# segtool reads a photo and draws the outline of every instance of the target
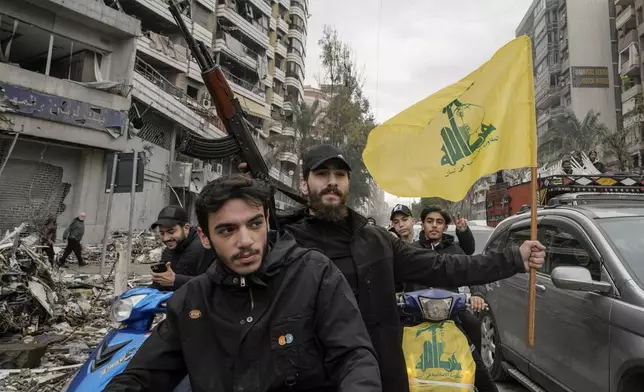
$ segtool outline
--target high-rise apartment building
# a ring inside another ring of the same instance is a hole
[[[615,84],[620,83],[613,71],[613,46],[611,42],[610,7],[609,0],[535,0],[521,22],[516,31],[516,35],[528,35],[532,38],[538,135],[542,136],[547,132],[550,121],[565,110],[571,110],[579,119],[583,119],[590,109],[600,113],[602,122],[612,130],[616,129],[617,121],[617,110],[615,102]]]
[[[644,103],[642,99],[642,77],[643,73],[641,49],[644,42],[644,31],[643,0],[614,0],[613,19],[612,19],[618,55],[616,67],[621,81],[621,112],[624,129],[629,131],[626,140],[631,156],[631,161],[628,166],[632,168],[642,167],[642,154],[644,146],[644,138],[642,110]]]
[[[43,214],[57,216],[61,229],[80,211],[86,212],[86,241],[99,241],[103,234],[113,153],[139,152],[141,169],[135,207],[135,229],[146,229],[166,203],[181,203],[190,210],[204,183],[237,168],[230,159],[212,160],[196,154],[195,144],[222,137],[226,133],[202,81],[199,68],[193,59],[164,0],[25,0],[0,2],[0,162],[7,162],[0,176],[0,229],[8,229]],[[190,0],[183,18],[195,38],[206,46],[221,66],[255,129],[254,137],[262,153],[270,154],[269,135],[278,133],[294,136],[294,108],[303,98],[304,64],[309,0]],[[114,194],[111,225],[114,230],[128,227],[130,195],[126,192]],[[298,158],[291,152],[282,152],[270,175],[290,186]],[[280,194],[277,208],[288,208],[289,201]],[[128,166],[123,154],[118,168]],[[20,134],[14,146],[13,139],[15,133]]]

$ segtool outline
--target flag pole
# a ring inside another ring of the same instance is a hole
[[[535,321],[536,299],[536,268],[530,268],[529,273],[529,291],[528,324],[528,342],[530,347],[534,347],[535,333]],[[537,214],[538,200],[537,195],[538,189],[537,185],[538,181],[537,177],[538,173],[536,165],[531,168],[531,234],[530,236],[532,241],[536,241],[538,232],[537,229]]]

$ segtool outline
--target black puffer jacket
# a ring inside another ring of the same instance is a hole
[[[409,388],[406,366],[400,340],[402,331],[395,294],[396,284],[415,283],[436,287],[455,287],[492,282],[509,277],[519,272],[525,272],[518,246],[507,247],[501,252],[489,252],[484,255],[469,256],[441,254],[406,243],[394,237],[382,227],[366,224],[366,219],[354,211],[350,211],[353,234],[350,249],[357,272],[357,290],[359,307],[379,359],[383,391],[388,392],[408,392]],[[320,234],[313,219],[306,219],[306,210],[301,209],[282,219],[280,224],[294,235],[299,244],[305,247],[322,249],[334,244],[327,244],[327,237]]]
[[[165,248],[161,256],[161,261],[166,263],[169,262],[173,271],[175,272],[175,283],[173,287],[162,286],[154,283],[152,287],[162,290],[176,290],[184,284],[194,277],[206,272],[212,263],[215,257],[215,252],[211,249],[204,248],[198,236],[196,228],[191,227],[185,240],[178,244],[175,249]]]
[[[474,245],[475,241],[471,231],[469,229],[463,232],[457,231],[457,235],[460,241],[456,244],[454,236],[447,234],[443,234],[441,242],[435,245],[434,245],[423,235],[419,236],[419,240],[413,243],[416,246],[433,250],[440,254],[465,255],[465,251],[458,245],[465,243]],[[471,294],[476,296],[485,297],[487,290],[484,285],[473,285],[469,287]],[[410,283],[411,284],[403,284],[402,291],[407,292],[425,289],[428,286]],[[441,288],[455,292],[459,292],[458,287],[439,287]]]
[[[245,278],[238,276],[216,261],[205,274],[190,281],[174,294],[169,302],[167,319],[154,330],[123,373],[115,377],[107,387],[105,392],[171,391],[188,371],[193,392],[263,392],[267,391],[350,392],[381,392],[380,376],[374,351],[351,290],[339,270],[321,253],[298,247],[290,234],[285,233],[277,240],[277,233],[272,233],[274,242],[259,271]]]

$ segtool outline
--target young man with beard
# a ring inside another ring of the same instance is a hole
[[[406,365],[401,345],[402,328],[399,317],[395,293],[396,284],[407,282],[442,287],[462,286],[496,281],[526,270],[531,267],[542,268],[545,256],[545,248],[537,241],[526,241],[520,246],[476,256],[454,255],[440,255],[433,251],[414,246],[394,237],[383,228],[367,224],[365,218],[347,207],[347,201],[351,168],[339,149],[330,145],[319,145],[310,149],[303,159],[303,177],[300,184],[302,192],[309,197],[309,206],[283,218],[282,224],[292,233],[299,244],[305,247],[318,249],[331,259],[342,272],[353,290],[379,360],[384,392],[404,392],[409,390]]]
[[[294,391],[321,392],[378,392],[382,390],[377,362],[369,336],[350,288],[338,269],[320,252],[298,247],[291,234],[268,230],[268,204],[273,189],[239,174],[218,179],[207,184],[200,194],[196,206],[201,240],[204,245],[216,249],[217,259],[207,272],[184,285],[169,301],[167,318],[154,330],[123,373],[115,377],[104,391],[109,392],[171,391],[187,372],[194,392],[273,392]]]
[[[166,247],[163,252],[161,258],[162,262],[166,262],[167,272],[152,273],[153,286],[159,290],[172,291],[176,290],[195,276],[205,273],[211,264],[215,256],[213,250],[204,247],[199,239],[196,228],[190,226],[188,212],[180,206],[171,205],[163,208],[159,213],[157,221],[150,226],[152,230],[158,229],[161,240]]]
[[[436,206],[426,206],[421,213],[422,231],[418,241],[414,245],[423,248],[432,250],[442,255],[465,255],[466,253],[460,244],[455,242],[454,236],[444,233],[451,222],[450,213]],[[480,355],[481,349],[481,324],[478,318],[468,310],[458,313],[458,318],[463,329],[475,348],[473,354],[476,364],[475,385],[479,391],[483,392],[487,391],[494,392],[498,391]],[[469,288],[471,293],[470,302],[471,307],[474,312],[482,311],[486,305],[484,298],[487,291],[484,285],[471,285]],[[456,223],[456,233],[468,233],[472,238],[464,241],[474,247],[474,239],[467,226],[467,222],[463,219],[459,219]],[[429,287],[423,284],[413,283],[404,283],[403,288],[404,292],[421,290]],[[434,286],[436,287],[455,292],[459,292],[458,286],[446,287]],[[462,238],[467,238],[466,234],[461,234],[459,241],[463,242]]]

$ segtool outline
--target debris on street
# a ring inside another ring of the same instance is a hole
[[[29,227],[24,223],[14,230],[0,236],[0,391],[60,391],[107,333],[118,325],[109,318],[110,308],[114,295],[113,277],[116,255],[127,243],[127,233],[116,232],[109,238],[106,262],[108,275],[103,278],[100,274],[80,273],[52,266],[43,252],[37,233],[29,233]],[[163,247],[159,246],[158,238],[147,230],[134,235],[132,260],[139,263],[154,263],[160,260]],[[99,264],[102,245],[84,247],[88,263]],[[128,288],[150,283],[150,275],[141,275],[127,281]],[[58,254],[65,245],[55,248]]]

